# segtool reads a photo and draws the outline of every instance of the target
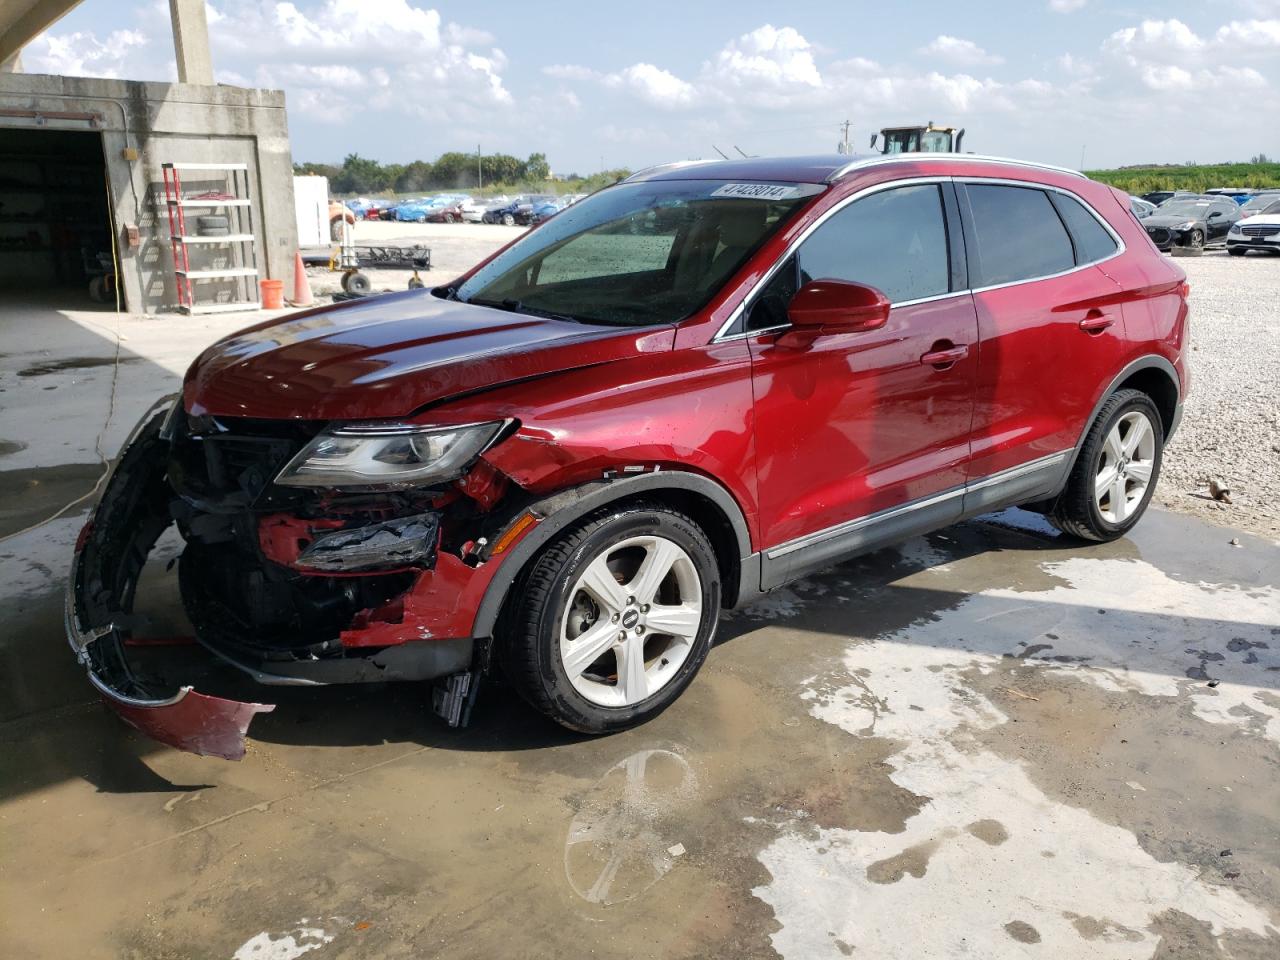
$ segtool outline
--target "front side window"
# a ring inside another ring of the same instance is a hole
[[[1075,267],[1075,257],[1071,238],[1045,192],[1034,188],[971,183],[966,185],[977,243],[978,286],[990,286],[1044,277],[1068,271]]]
[[[915,300],[949,293],[950,283],[947,232],[940,187],[936,184],[892,188],[861,198],[828,219],[802,244],[799,253],[800,284],[819,279],[838,279],[862,283],[878,288],[893,303]]]
[[[720,180],[659,180],[617,185],[570,206],[480,269],[452,294],[463,301],[520,312],[604,325],[635,326],[678,322],[700,309],[764,242],[825,186],[814,184],[743,183]]]

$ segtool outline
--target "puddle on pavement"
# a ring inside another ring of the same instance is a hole
[[[63,372],[115,366],[118,360],[113,356],[108,357],[77,357],[37,362],[18,371],[17,376],[21,378],[33,378]],[[143,358],[135,356],[120,356],[118,363],[123,364],[140,362]]]

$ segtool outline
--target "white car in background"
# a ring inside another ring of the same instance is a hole
[[[1152,214],[1156,209],[1156,205],[1136,196],[1130,195],[1129,198],[1130,206],[1133,213],[1139,220],[1144,219]]]
[[[502,196],[473,200],[462,208],[462,218],[464,222],[473,223],[481,223],[484,213],[488,210],[507,205],[510,201],[510,197]]]
[[[1280,196],[1277,196],[1271,203],[1262,208],[1260,212],[1243,218],[1232,225],[1226,239],[1228,253],[1234,256],[1243,256],[1250,250],[1260,250],[1280,254]]]

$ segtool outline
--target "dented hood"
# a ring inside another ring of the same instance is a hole
[[[672,348],[674,327],[622,329],[540,318],[438,298],[425,289],[376,297],[294,314],[260,324],[220,340],[203,352],[189,369],[184,386],[184,405],[189,413],[274,419],[345,420],[404,417],[435,401],[497,385]]]

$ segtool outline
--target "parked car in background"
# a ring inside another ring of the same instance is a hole
[[[428,197],[402,202],[397,206],[395,217],[396,221],[426,223],[434,212],[444,207],[450,202],[446,199],[439,197]]]
[[[1189,197],[1198,195],[1191,191],[1187,191],[1180,190],[1176,191],[1156,191],[1145,193],[1140,198],[1158,206],[1176,197]]]
[[[273,708],[199,693],[180,675],[165,685],[131,664],[134,586],[159,537],[177,524],[181,599],[200,644],[259,684],[434,681],[433,709],[456,725],[493,665],[533,708],[576,731],[603,735],[656,717],[687,689],[711,650],[721,613],[839,561],[1012,504],[1029,506],[1075,539],[1106,542],[1126,535],[1148,508],[1187,393],[1185,272],[1146,243],[1122,193],[1070,171],[1018,162],[921,154],[869,158],[769,158],[655,167],[592,195],[443,287],[364,299],[268,320],[212,344],[188,369],[181,394],[158,401],[132,432],[74,549],[66,612],[68,640],[105,702],[152,738],[190,751],[239,758],[252,716]]]
[[[1269,190],[1260,191],[1248,199],[1246,203],[1241,206],[1241,216],[1251,216],[1266,212],[1271,212],[1269,208],[1280,198],[1280,190]]]
[[[1250,250],[1259,250],[1274,253],[1280,253],[1280,196],[1274,196],[1270,203],[1255,214],[1243,218],[1233,225],[1227,235],[1226,245],[1228,253],[1234,256],[1242,256]]]
[[[453,223],[463,221],[464,207],[472,203],[471,197],[464,197],[459,199],[448,199],[438,206],[433,207],[428,213],[426,218],[427,222]]]
[[[1230,198],[1204,195],[1171,199],[1160,205],[1155,212],[1142,221],[1148,235],[1160,250],[1167,251],[1176,246],[1202,250],[1206,245],[1225,239],[1231,226],[1240,219],[1240,207]]]
[[[1156,205],[1136,196],[1129,196],[1129,202],[1131,210],[1138,219],[1144,219],[1149,216],[1157,209]]]
[[[1252,188],[1228,187],[1222,187],[1220,188],[1210,188],[1205,191],[1205,195],[1226,197],[1231,199],[1239,205],[1246,203],[1257,191]]]
[[[529,224],[536,224],[544,222],[559,213],[563,209],[569,205],[561,200],[549,200],[533,204],[529,218]]]
[[[510,202],[510,198],[504,195],[473,201],[470,207],[463,207],[463,221],[474,223],[489,222],[484,218],[487,213],[505,206]]]
[[[365,209],[363,215],[363,219],[370,220],[378,220],[383,219],[383,212],[391,205],[391,201],[381,200],[373,200]]]

